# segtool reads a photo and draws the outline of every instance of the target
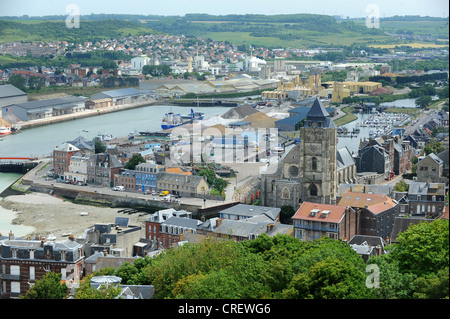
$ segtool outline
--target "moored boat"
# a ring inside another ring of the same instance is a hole
[[[1,126],[0,127],[0,135],[7,135],[11,134],[11,128],[8,126],[3,125]]]

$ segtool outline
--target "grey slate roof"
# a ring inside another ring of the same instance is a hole
[[[184,228],[196,229],[197,227],[201,222],[200,220],[187,218],[179,217],[170,217],[162,223],[161,222],[162,225],[171,226],[183,227]]]
[[[330,115],[326,110],[322,103],[321,102],[317,97],[307,115],[307,121],[310,121],[317,124],[318,122],[322,122],[322,127],[327,128],[336,128],[336,127]]]
[[[115,90],[105,91],[92,95],[91,99],[94,100],[94,99],[107,98],[113,98],[129,96],[139,95],[143,93],[143,92],[134,88],[125,88],[123,89],[119,89]]]
[[[77,103],[86,101],[86,97],[74,96],[65,96],[65,97],[49,99],[45,100],[40,100],[22,103],[18,103],[13,105],[19,106],[26,109],[32,109],[46,107],[53,107],[57,106],[62,109],[61,104]]]
[[[7,85],[0,85],[0,98],[6,98],[10,97],[27,95],[27,94],[14,86],[10,84],[5,84]]]
[[[251,217],[259,215],[266,215],[274,221],[279,214],[282,208],[270,207],[260,206],[241,204],[239,204],[221,211],[222,214],[226,214],[242,216]]]
[[[347,147],[340,149],[337,152],[337,169],[339,170],[355,164],[355,162]]]

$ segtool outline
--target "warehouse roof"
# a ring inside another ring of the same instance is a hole
[[[57,98],[45,100],[41,100],[29,102],[14,104],[15,105],[29,110],[32,109],[38,108],[49,107],[60,106],[61,104],[65,104],[83,102],[86,100],[86,97],[74,96],[69,96],[65,97]]]
[[[20,96],[27,95],[27,94],[14,86],[10,84],[5,84],[7,85],[0,85],[0,98],[6,98],[16,96]]]

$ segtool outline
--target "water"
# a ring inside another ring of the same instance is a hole
[[[399,107],[412,108],[416,108],[415,100],[417,100],[413,98],[411,99],[402,99],[391,102],[388,102],[380,103],[380,106],[393,107]],[[432,100],[436,100],[440,97],[436,96],[432,96]]]
[[[171,110],[176,113],[187,114],[190,112],[190,107],[185,107],[165,105],[153,105],[112,113],[37,127],[24,130],[18,134],[14,134],[3,137],[3,141],[0,141],[0,157],[8,156],[27,157],[36,157],[44,155],[50,155],[55,147],[64,142],[72,140],[80,136],[82,136],[90,140],[99,134],[110,134],[116,137],[122,137],[127,136],[130,132],[151,131],[161,131],[161,121],[164,114]],[[229,107],[200,107],[198,110],[205,113],[205,119],[222,114],[229,110]]]

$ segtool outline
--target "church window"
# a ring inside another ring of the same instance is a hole
[[[296,177],[298,174],[298,168],[295,166],[293,165],[289,167],[289,175],[292,177]]]
[[[312,184],[309,188],[309,195],[312,196],[318,196],[318,190],[316,186],[317,185]]]
[[[317,170],[317,160],[314,156],[312,159],[312,170]]]
[[[320,120],[318,123],[318,127],[321,128],[322,127],[322,123]]]
[[[284,187],[282,191],[281,198],[284,199],[290,199],[290,192],[288,188],[286,187]]]

